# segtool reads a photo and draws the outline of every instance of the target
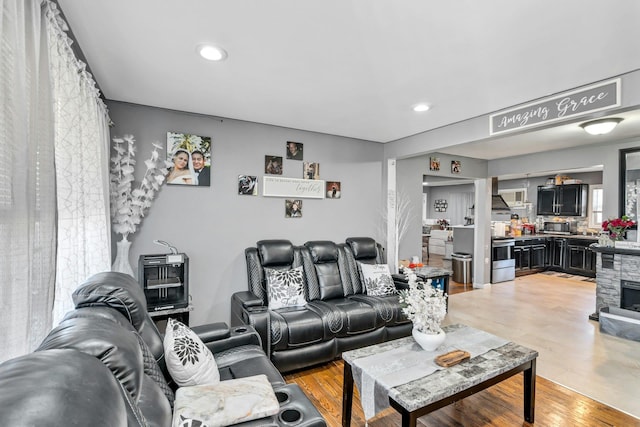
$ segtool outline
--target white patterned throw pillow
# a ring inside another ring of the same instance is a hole
[[[272,310],[285,307],[305,306],[306,302],[304,295],[303,284],[304,283],[302,266],[288,270],[280,270],[265,268],[267,286],[268,302],[268,307]]]
[[[181,386],[190,386],[206,384],[215,384],[219,383],[220,379],[218,368],[212,353],[204,344],[200,338],[188,327],[182,323],[171,318],[168,318],[164,340],[164,345],[166,364],[169,372],[177,385]]]
[[[359,263],[359,264],[367,295],[374,296],[382,296],[391,295],[396,293],[396,289],[387,264],[371,264]]]

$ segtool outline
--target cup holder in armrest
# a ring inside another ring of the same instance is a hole
[[[291,425],[299,423],[302,419],[302,414],[299,410],[295,409],[286,409],[279,414],[279,419],[285,424]]]
[[[280,405],[283,405],[289,402],[290,398],[289,394],[284,391],[276,391],[275,394],[278,401]]]
[[[234,328],[234,333],[242,333],[247,332],[248,329],[246,327],[242,326]]]

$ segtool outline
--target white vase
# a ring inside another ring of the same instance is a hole
[[[446,332],[442,331],[437,334],[430,334],[424,333],[418,330],[414,327],[412,330],[412,335],[414,339],[424,350],[429,351],[433,351],[437,349],[444,341],[446,337]]]
[[[112,271],[121,272],[129,275],[135,278],[134,273],[129,261],[129,251],[131,244],[124,235],[122,240],[118,241],[116,245],[117,249],[116,257],[114,262],[112,266]]]

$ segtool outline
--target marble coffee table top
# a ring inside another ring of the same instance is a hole
[[[415,273],[428,278],[432,278],[444,276],[449,276],[453,274],[453,271],[448,269],[437,267],[431,267],[425,266],[423,267],[418,267],[414,269]]]
[[[423,351],[411,336],[342,353],[343,360],[351,366],[354,380],[360,392],[362,405],[367,419],[389,406],[390,397],[409,411],[414,411],[508,371],[538,357],[538,352],[480,330],[464,325],[457,324],[443,327],[447,335],[445,342],[433,352]],[[449,368],[444,368],[437,365],[434,360],[437,356],[456,349],[468,351],[471,355],[471,359]]]

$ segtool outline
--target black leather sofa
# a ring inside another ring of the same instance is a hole
[[[0,426],[170,426],[172,419],[171,398],[175,389],[165,366],[162,337],[147,312],[144,294],[136,280],[124,274],[108,272],[94,275],[72,294],[76,309],[68,313],[61,323],[55,327],[33,353],[0,364]],[[281,405],[279,414],[239,424],[243,426],[327,426],[323,418],[296,384],[287,384],[261,348],[260,338],[250,326],[230,328],[223,322],[192,328],[214,354],[222,380],[265,374],[271,383]]]
[[[237,292],[232,296],[231,309],[231,322],[233,326],[250,325],[259,333],[264,349],[280,372],[287,372],[334,360],[345,351],[410,335],[413,324],[402,313],[397,295],[381,296],[367,295],[357,263],[382,264],[386,263],[383,247],[370,237],[347,238],[343,245],[328,241],[310,241],[301,246],[296,246],[287,240],[263,240],[245,250],[248,275],[248,291]],[[286,270],[303,266],[305,306],[290,307],[268,310],[265,268]]]

